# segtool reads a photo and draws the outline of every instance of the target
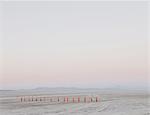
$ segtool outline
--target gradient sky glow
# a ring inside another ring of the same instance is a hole
[[[146,2],[5,2],[1,5],[2,13],[1,17],[3,35],[1,41],[2,41],[1,54],[1,65],[0,77],[1,79],[0,88],[5,89],[31,88],[44,86],[53,87],[95,87],[99,88],[103,87],[120,86],[139,88],[147,87],[148,76],[147,75],[147,42],[148,36],[147,32],[148,14],[148,7]]]

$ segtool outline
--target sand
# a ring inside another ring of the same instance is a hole
[[[76,92],[64,91],[65,93],[60,94],[58,90],[56,94],[56,92],[50,91],[52,92],[46,91],[47,90],[40,92],[42,91],[37,90],[37,91],[24,91],[19,90],[21,91],[1,91],[0,100],[0,115],[73,115],[71,114],[78,115],[150,115],[150,95],[146,92],[135,92],[129,91],[131,92],[125,91],[119,91],[115,92],[111,91],[93,91],[88,92],[88,90],[84,91],[76,91]],[[29,97],[33,96],[34,94],[34,97],[51,97],[55,98],[57,97],[61,97],[60,100],[62,102],[50,102],[49,98],[46,98],[48,99],[44,101],[30,102],[20,102],[20,97]],[[84,96],[88,97],[92,97],[99,96],[100,98],[99,102],[94,102],[96,101],[90,102],[83,102],[82,100]],[[76,98],[80,96],[82,98],[80,103],[77,102],[73,103],[72,101],[72,97]],[[68,104],[63,102],[63,97],[64,97],[68,96],[69,100]]]

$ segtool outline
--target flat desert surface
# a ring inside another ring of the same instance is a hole
[[[150,96],[148,92],[144,91],[124,91],[120,90],[118,91],[106,90],[108,91],[102,90],[95,90],[89,89],[84,90],[76,89],[59,89],[55,88],[57,89],[46,89],[24,90],[11,90],[9,91],[5,90],[6,91],[1,90],[0,93],[0,115],[73,115],[125,115],[150,115]],[[68,101],[64,103],[64,97],[68,97]],[[80,102],[77,101],[78,97],[80,97]],[[83,101],[85,97],[87,98],[86,102]],[[100,100],[96,101],[96,96]],[[90,99],[90,98],[93,98],[92,103]],[[72,101],[73,97],[76,100]],[[58,96],[59,98],[59,103],[58,100]],[[24,101],[23,99],[27,99]],[[23,100],[22,102],[21,99]]]

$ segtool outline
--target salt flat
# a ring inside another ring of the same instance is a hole
[[[141,91],[143,92],[131,91],[116,91],[106,90],[108,91],[100,90],[75,90],[73,89],[71,93],[71,89],[62,91],[64,90],[61,89],[61,91],[51,90],[40,90],[28,91],[24,90],[14,91],[1,91],[0,98],[0,115],[73,115],[71,114],[78,115],[150,115],[150,106],[149,99],[150,101],[150,96],[147,92]],[[71,102],[67,103],[59,102],[61,103],[53,103],[49,101],[48,100],[39,102],[40,101],[34,102],[20,102],[20,97],[24,96],[29,97],[33,96],[33,95],[37,97],[37,96],[46,97],[64,97],[68,96],[71,100],[73,96],[74,98],[78,97],[78,96],[82,97],[87,96],[85,97],[97,96],[101,97],[99,102],[87,102],[85,103],[81,101],[80,103],[75,102],[75,103]]]

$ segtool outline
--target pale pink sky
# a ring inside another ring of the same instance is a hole
[[[148,59],[147,54],[147,38],[148,8],[146,2],[71,2],[25,2],[6,2],[1,5],[2,13],[1,17],[2,27],[2,37],[1,54],[1,67],[0,76],[1,80],[0,87],[8,89],[13,88],[30,88],[42,86],[55,87],[97,87],[99,88],[104,87],[121,86],[142,87],[146,87],[148,83],[148,78],[147,63]]]

